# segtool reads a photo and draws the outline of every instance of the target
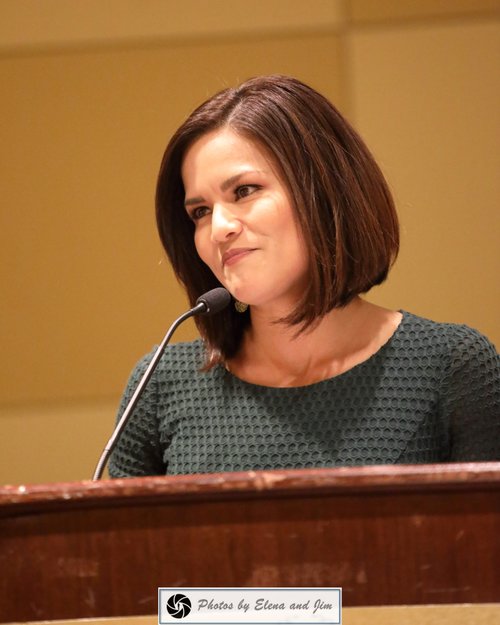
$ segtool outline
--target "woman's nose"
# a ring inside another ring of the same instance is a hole
[[[214,204],[212,211],[212,219],[211,223],[212,229],[212,239],[216,242],[224,241],[241,231],[241,223],[237,218],[231,208],[226,205],[220,204]]]

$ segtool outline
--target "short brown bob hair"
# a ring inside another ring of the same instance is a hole
[[[185,287],[192,306],[200,294],[221,285],[199,257],[194,244],[194,225],[184,208],[185,192],[181,175],[181,168],[186,152],[195,141],[205,134],[225,127],[253,141],[270,156],[293,202],[293,208],[309,254],[310,275],[309,286],[294,310],[282,321],[304,330],[334,308],[345,306],[357,295],[384,281],[399,249],[399,227],[393,200],[383,175],[363,140],[330,102],[315,90],[294,78],[280,75],[251,78],[239,86],[221,91],[197,108],[174,134],[168,145],[161,164],[156,193],[156,214],[160,238],[178,279]],[[208,367],[235,355],[250,319],[248,312],[241,315],[231,306],[213,317],[197,317],[198,328],[208,348]]]

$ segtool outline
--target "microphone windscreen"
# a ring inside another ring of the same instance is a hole
[[[197,299],[196,304],[197,305],[201,303],[205,305],[206,309],[200,314],[212,315],[224,309],[231,301],[231,297],[228,291],[224,287],[219,287],[206,292]]]

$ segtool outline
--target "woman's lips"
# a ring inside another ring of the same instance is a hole
[[[254,251],[255,248],[234,248],[236,249],[231,249],[225,252],[222,256],[222,266],[228,266],[232,265],[236,263],[241,259],[246,256],[250,253]]]

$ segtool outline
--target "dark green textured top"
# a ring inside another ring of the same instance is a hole
[[[278,388],[255,385],[239,380],[220,365],[205,373],[199,371],[204,356],[202,341],[175,344],[167,348],[112,455],[109,469],[112,477],[289,468],[345,466],[351,465],[500,460],[500,359],[493,345],[478,332],[464,325],[438,323],[404,312],[402,322],[390,340],[371,358],[340,375],[305,387]],[[131,376],[121,404],[120,415],[151,358],[152,353],[140,361]]]

